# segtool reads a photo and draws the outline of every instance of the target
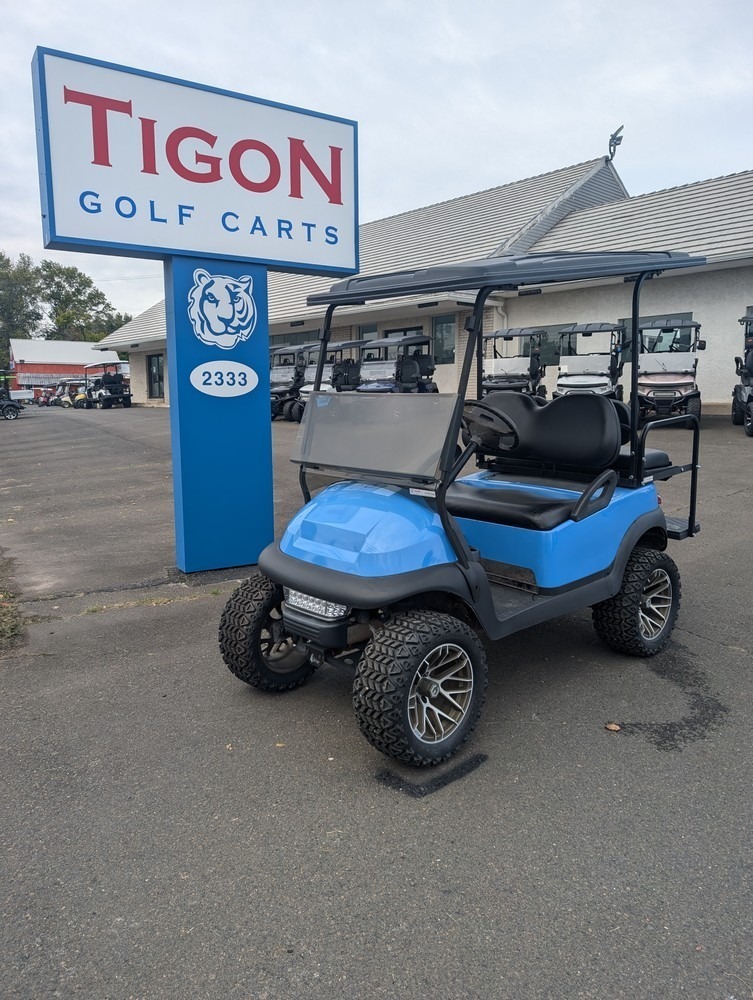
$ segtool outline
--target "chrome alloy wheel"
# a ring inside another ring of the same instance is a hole
[[[414,676],[409,693],[407,705],[409,725],[416,738],[425,743],[438,743],[448,738],[462,722],[468,711],[472,700],[474,677],[472,663],[468,654],[463,648],[454,644],[444,644],[436,647],[424,658]]]
[[[639,613],[639,626],[642,637],[647,640],[652,640],[658,637],[666,625],[670,615],[673,597],[672,588],[672,582],[668,573],[662,568],[654,568],[647,580],[640,598]]]

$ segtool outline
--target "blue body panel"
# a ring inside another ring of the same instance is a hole
[[[578,522],[568,521],[549,531],[537,531],[457,517],[457,522],[470,545],[479,550],[482,558],[530,569],[534,574],[538,586],[544,588],[559,588],[606,570],[612,564],[628,527],[643,514],[657,509],[658,502],[655,485],[651,483],[637,489],[617,488],[607,508]],[[552,486],[536,486],[491,478],[491,474],[482,472],[463,478],[462,482],[471,485],[476,482],[488,489],[496,485],[506,490],[518,488],[529,492],[533,489],[546,500],[577,500],[579,492]]]
[[[456,556],[444,532],[439,517],[421,497],[410,495],[407,490],[345,481],[329,486],[308,503],[291,521],[279,546],[283,553],[306,562],[366,578],[395,575],[445,563],[455,563]]]
[[[439,517],[426,500],[404,489],[345,481],[326,488],[297,513],[289,525],[280,544],[281,552],[305,562],[365,578],[390,576],[457,561]],[[470,546],[478,550],[483,559],[531,569],[540,588],[561,588],[609,569],[628,528],[642,514],[656,510],[659,503],[653,483],[637,489],[617,488],[608,507],[579,522],[568,521],[549,531],[539,531],[459,517],[455,518]],[[543,500],[576,500],[580,491],[493,479],[487,471],[463,478],[462,483],[539,492]]]

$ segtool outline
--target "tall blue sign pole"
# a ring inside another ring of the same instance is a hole
[[[177,565],[185,572],[250,564],[274,537],[266,269],[228,261],[175,257],[165,263],[167,337]]]
[[[269,377],[268,270],[340,276],[358,271],[356,122],[61,52],[38,48],[32,61],[44,243],[49,248],[161,259],[165,265],[167,362],[169,384],[177,567],[186,572],[250,565],[273,537],[273,492]]]

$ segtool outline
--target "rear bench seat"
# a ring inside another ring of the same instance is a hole
[[[484,453],[540,464],[543,472],[555,465],[576,468],[597,476],[609,469],[628,474],[630,466],[629,441],[629,411],[625,405],[594,394],[571,394],[556,398],[544,406],[537,405],[531,397],[521,393],[500,391],[488,394],[483,403],[510,417],[518,428],[520,440],[515,450],[503,450],[498,447],[498,436],[492,429],[473,427],[482,440]],[[547,499],[534,490],[475,482],[455,482],[446,490],[447,511],[456,516],[547,532],[569,520],[580,497]],[[668,455],[662,451],[648,449],[645,456],[644,469],[649,471],[672,466]]]

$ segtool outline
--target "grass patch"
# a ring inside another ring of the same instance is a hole
[[[7,590],[0,590],[0,653],[13,648],[20,643],[25,631],[25,623],[20,610],[15,600],[16,595]]]

